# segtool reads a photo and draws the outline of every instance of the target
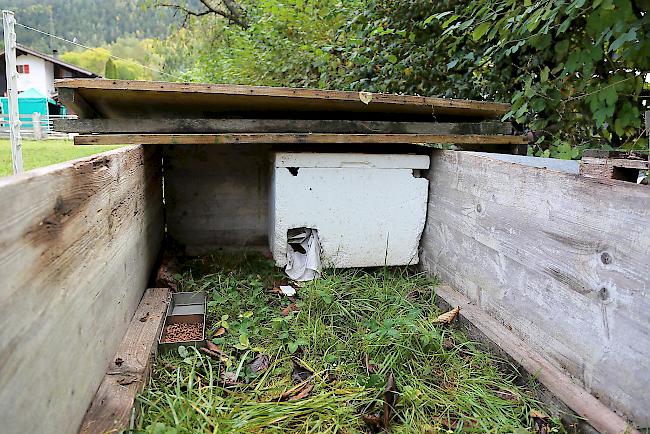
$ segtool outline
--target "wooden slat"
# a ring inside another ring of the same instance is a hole
[[[164,322],[170,291],[166,288],[150,288],[145,293],[135,313],[118,349],[110,363],[109,368],[85,416],[79,432],[83,434],[120,432],[129,428],[133,407],[137,394],[142,391],[148,380],[153,359],[157,349],[157,340]]]
[[[71,110],[75,113],[82,113],[87,118],[95,118],[99,117],[99,116],[95,108],[90,105],[82,96],[73,89],[62,88],[58,91],[60,99],[65,101],[65,106]]]
[[[94,107],[103,117],[112,118],[147,117],[152,118],[188,117],[199,118],[215,117],[215,113],[241,114],[245,117],[255,117],[251,113],[263,114],[268,117],[270,113],[345,113],[344,118],[350,118],[349,113],[405,115],[420,116],[433,120],[438,116],[451,116],[485,118],[495,118],[503,116],[509,109],[509,105],[500,103],[393,94],[373,94],[367,104],[362,101],[367,95],[363,96],[358,92],[231,85],[88,79],[65,79],[56,81],[57,90],[72,89]],[[86,117],[86,112],[77,113],[82,117]],[[332,118],[327,116],[315,116],[319,118]],[[295,119],[301,116],[288,116]]]
[[[522,367],[534,378],[541,383],[554,395],[578,415],[583,418],[593,427],[601,433],[622,434],[640,434],[636,429],[608,408],[574,381],[563,371],[550,363],[537,352],[530,349],[527,343],[518,338],[498,321],[488,315],[459,292],[447,285],[439,285],[436,289],[436,296],[440,297],[450,306],[461,306],[460,314],[461,318],[469,322],[482,339],[486,339],[509,357],[517,364]]]
[[[438,134],[511,134],[511,123],[493,121],[465,123],[427,122],[404,122],[345,120],[266,119],[79,119],[75,120],[65,119],[55,119],[53,125],[54,131],[87,134],[97,133],[104,134],[163,134],[239,133],[363,133]]]
[[[225,134],[122,134],[100,135],[79,135],[74,138],[75,144],[79,145],[140,144],[194,144],[198,145],[221,144],[353,144],[379,144],[384,143],[397,144],[401,143],[408,144],[420,143],[455,144],[526,144],[526,139],[520,136],[504,135],[477,135],[473,134],[463,135],[409,134],[349,134],[301,133],[257,133],[253,134],[237,133]]]
[[[462,292],[488,314],[501,321],[536,352],[573,377],[588,391],[604,403],[641,426],[650,426],[650,324],[650,273],[650,191],[647,187],[615,180],[600,180],[497,160],[467,152],[436,151],[432,153],[427,221],[422,238],[422,262],[431,272]]]
[[[77,431],[88,407],[125,332],[146,287],[163,235],[161,160],[160,148],[133,146],[0,179],[0,355],[0,431],[10,433],[69,433]]]

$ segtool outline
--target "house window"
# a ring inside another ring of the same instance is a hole
[[[23,74],[29,74],[29,65],[27,64],[23,65],[17,65],[17,72]]]

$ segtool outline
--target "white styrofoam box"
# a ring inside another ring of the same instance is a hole
[[[414,170],[429,168],[429,157],[422,155],[327,153],[276,153],[274,157],[273,178],[271,183],[270,206],[270,247],[277,265],[286,266],[287,229],[305,227],[317,229],[322,249],[323,266],[336,268],[418,264],[418,248],[425,221],[428,192],[428,180],[414,176]]]

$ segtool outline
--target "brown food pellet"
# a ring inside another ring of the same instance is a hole
[[[202,339],[203,335],[203,330],[202,323],[177,323],[167,325],[164,330],[162,340],[163,343],[168,343],[188,341],[198,341]]]

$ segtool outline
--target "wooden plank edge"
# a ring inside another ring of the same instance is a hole
[[[74,79],[56,79],[55,84],[56,89],[90,89],[142,91],[195,93],[272,97],[292,99],[317,99],[361,103],[360,93],[352,91],[322,90],[318,89],[216,84],[126,80],[96,79]],[[480,111],[487,115],[502,116],[510,110],[510,104],[487,101],[481,101],[410,95],[405,95],[378,93],[371,93],[372,99],[368,105],[375,103],[406,106],[407,105],[452,108]]]
[[[138,393],[142,391],[148,380],[153,359],[157,350],[157,340],[163,325],[170,295],[169,288],[151,288],[146,290],[120,345],[86,413],[78,433],[95,433],[118,432],[129,428],[135,400]]]
[[[53,119],[53,127],[54,131],[83,134],[196,134],[235,133],[287,133],[374,134],[382,133],[395,134],[476,134],[487,135],[500,134],[507,135],[511,133],[512,128],[510,123],[497,121],[465,122],[428,122],[353,120],[344,120],[326,119],[322,120],[302,119],[276,119],[254,118],[237,119],[223,118],[159,118],[118,119]]]
[[[478,135],[474,134],[460,135],[412,134],[342,134],[308,133],[225,133],[221,134],[118,134],[96,135],[79,135],[74,138],[75,145],[109,145],[132,144],[248,144],[375,144],[383,143],[404,144],[434,143],[439,144],[527,144],[527,139],[521,136],[507,135]]]
[[[75,113],[84,118],[97,118],[99,115],[95,107],[87,101],[77,92],[73,89],[68,89],[64,88],[59,91],[59,98],[65,102],[66,106],[70,108]]]
[[[580,164],[609,166],[614,167],[635,169],[642,170],[647,170],[650,166],[649,162],[646,160],[628,159],[604,158],[584,157],[580,160]]]
[[[463,322],[470,325],[474,332],[469,334],[476,335],[509,358],[526,371],[533,378],[540,382],[551,394],[579,416],[583,418],[597,431],[604,434],[641,434],[634,427],[571,379],[569,375],[532,350],[527,347],[526,343],[507,330],[503,325],[483,311],[462,294],[446,284],[436,286],[436,295],[443,303],[444,308],[460,306],[460,317]]]

